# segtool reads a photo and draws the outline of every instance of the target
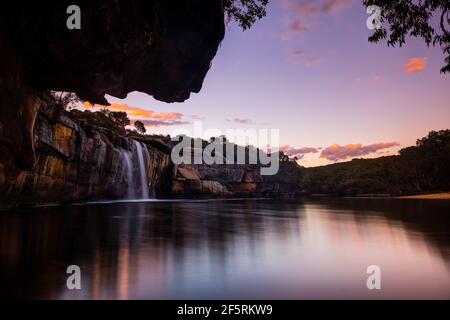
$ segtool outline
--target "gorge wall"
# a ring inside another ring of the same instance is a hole
[[[252,197],[291,198],[295,197],[299,192],[298,187],[281,181],[268,181],[261,175],[258,167],[251,165],[240,164],[230,165],[222,165],[218,164],[210,165],[203,164],[201,165],[181,165],[175,167],[174,175],[172,185],[171,196],[183,198],[188,197],[214,197],[227,198]]]
[[[246,197],[292,197],[296,191],[284,183],[265,182],[258,169],[250,165],[174,165],[171,160],[171,143],[164,137],[143,136],[130,133],[125,135],[80,119],[70,112],[60,110],[54,101],[45,97],[38,98],[39,109],[33,134],[33,141],[35,148],[36,163],[31,170],[18,170],[9,173],[4,166],[0,166],[0,208],[8,207],[99,200],[157,198]],[[145,169],[139,169],[143,164]]]
[[[71,118],[69,113],[65,112],[61,113],[55,117],[54,113],[57,108],[52,108],[45,104],[41,104],[37,117],[34,133],[34,141],[36,148],[36,163],[31,170],[21,170],[14,173],[6,172],[5,167],[0,167],[0,207],[8,207],[22,205],[44,204],[99,199],[125,199],[129,197],[129,190],[134,189],[132,185],[134,180],[129,178],[128,171],[135,171],[134,176],[139,177],[137,160],[132,160],[132,167],[127,167],[126,156],[136,154],[136,147],[138,142],[127,137],[121,136],[109,130],[78,122]],[[145,172],[149,196],[154,197],[159,190],[164,173],[170,162],[170,155],[142,142],[142,147],[148,150],[145,162]]]

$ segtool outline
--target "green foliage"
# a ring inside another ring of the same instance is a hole
[[[347,162],[320,167],[304,169],[304,177],[302,181],[302,188],[311,193],[343,195],[379,194],[402,195],[446,191],[450,190],[450,130],[443,130],[437,132],[433,131],[429,133],[427,137],[417,140],[416,146],[409,147],[401,150],[399,156],[382,157],[375,159],[357,159]]]
[[[136,129],[140,134],[144,134],[146,133],[146,129],[144,123],[138,120],[134,123]]]
[[[60,107],[61,109],[66,110],[70,110],[79,105],[80,101],[80,100],[75,93],[67,92],[63,92],[51,91],[50,93],[54,100],[56,105]]]
[[[114,112],[105,108],[99,111],[108,117],[115,125],[116,126],[123,129],[130,124],[130,120],[128,117],[127,113],[123,111],[118,111]]]
[[[434,46],[439,45],[446,56],[444,60],[445,64],[441,69],[442,73],[450,72],[450,29],[450,17],[449,19],[450,4],[450,0],[420,0],[416,1],[408,0],[363,0],[364,6],[375,5],[380,6],[381,12],[381,19],[382,27],[375,30],[374,34],[369,38],[369,42],[378,42],[389,37],[386,43],[390,46],[401,46],[406,43],[406,37],[410,36],[424,39],[425,43],[429,46]],[[439,17],[439,26],[436,28],[432,25],[433,17]]]
[[[279,153],[279,170],[276,175],[263,177],[264,182],[275,182],[292,185],[292,191],[300,190],[313,194],[323,194],[345,196],[368,195],[405,195],[445,191],[450,191],[450,130],[443,130],[437,132],[433,131],[429,133],[427,137],[417,140],[416,146],[401,149],[399,156],[390,156],[373,159],[355,159],[351,161],[319,167],[307,168],[299,166],[295,158],[290,158],[282,152]],[[227,141],[223,143],[223,155],[226,156],[226,146],[231,145],[236,149],[245,149],[247,162],[250,150],[254,147],[242,147]],[[227,177],[215,176],[208,176],[207,179],[217,181],[227,186]],[[203,148],[207,146],[208,141],[202,141]],[[212,136],[211,141],[216,141],[219,139]],[[263,165],[259,163],[253,166],[257,168]]]
[[[394,186],[390,184],[388,172],[393,163],[393,157],[385,157],[377,159],[356,159],[349,162],[340,163],[321,167],[309,168],[305,169],[305,175],[301,185],[307,192],[311,193],[340,195],[345,196],[367,194],[383,194],[402,193],[404,190],[396,190]]]
[[[103,111],[93,112],[87,110],[83,111],[78,110],[74,109],[69,112],[73,119],[77,121],[86,127],[90,126],[98,128],[104,128],[121,135],[124,135],[126,132],[123,126],[119,125],[114,121],[112,119],[109,115],[109,113]]]
[[[118,112],[110,112],[109,115],[110,118],[116,125],[121,127],[124,128],[130,124],[130,121],[126,112],[120,111],[116,111]]]
[[[245,30],[250,28],[256,21],[262,18],[266,15],[266,6],[269,0],[224,0],[223,2],[224,8],[229,20],[233,19]]]
[[[264,181],[268,182],[272,182],[287,183],[299,187],[301,187],[304,176],[304,168],[298,165],[296,158],[290,158],[281,151],[279,154],[279,170],[277,174],[272,176],[264,176]]]

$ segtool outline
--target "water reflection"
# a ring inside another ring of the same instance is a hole
[[[41,208],[0,213],[0,297],[52,299],[85,299],[248,298],[289,299],[314,298],[450,298],[450,251],[449,202],[443,201],[360,199],[327,199],[295,202],[256,201],[159,202],[137,203],[123,203]],[[78,264],[82,270],[82,291],[70,291],[66,289],[66,267],[72,264]],[[366,267],[374,263],[382,268],[382,291],[369,291],[366,287]]]

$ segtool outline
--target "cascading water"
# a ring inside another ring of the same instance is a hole
[[[128,191],[127,193],[128,199],[134,199],[135,197],[135,187],[133,171],[132,154],[131,152],[125,152],[123,153],[123,157],[125,164],[126,174],[128,185]]]
[[[148,154],[148,151],[146,147],[143,148],[141,143],[136,141],[134,141],[136,147],[139,169],[139,175],[141,184],[140,187],[141,191],[141,195],[143,199],[148,199],[149,197],[149,191],[147,178],[146,167],[146,162],[144,158],[144,153],[143,149],[145,149]],[[148,158],[148,156],[145,157]]]
[[[128,199],[149,199],[149,191],[147,175],[146,170],[149,157],[148,151],[146,147],[139,142],[133,140],[134,147],[132,151],[123,153],[124,168],[128,184],[128,191],[127,195]]]

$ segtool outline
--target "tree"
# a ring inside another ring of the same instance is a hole
[[[262,18],[266,15],[266,6],[269,0],[224,0],[223,3],[225,12],[229,20],[233,19],[245,30],[250,28],[256,21]]]
[[[105,108],[99,111],[104,114],[117,126],[121,128],[124,128],[130,124],[130,121],[126,112],[120,111],[111,111]]]
[[[369,41],[375,43],[390,37],[387,42],[388,46],[401,46],[406,43],[405,37],[410,36],[424,39],[427,46],[433,45],[434,46],[439,45],[446,56],[444,60],[444,66],[440,69],[441,73],[445,73],[450,72],[450,17],[449,19],[450,4],[450,0],[419,0],[415,1],[409,0],[362,0],[365,6],[375,5],[381,8],[380,16],[381,28],[375,30],[372,36],[369,37]],[[435,28],[432,23],[434,17],[438,18],[439,27]]]
[[[139,133],[144,134],[146,133],[146,129],[144,123],[138,120],[134,122],[134,124],[136,129]]]
[[[51,91],[50,93],[51,95],[55,100],[56,105],[60,107],[62,109],[68,110],[72,109],[77,106],[80,102],[80,100],[75,93],[69,92],[65,92]]]

